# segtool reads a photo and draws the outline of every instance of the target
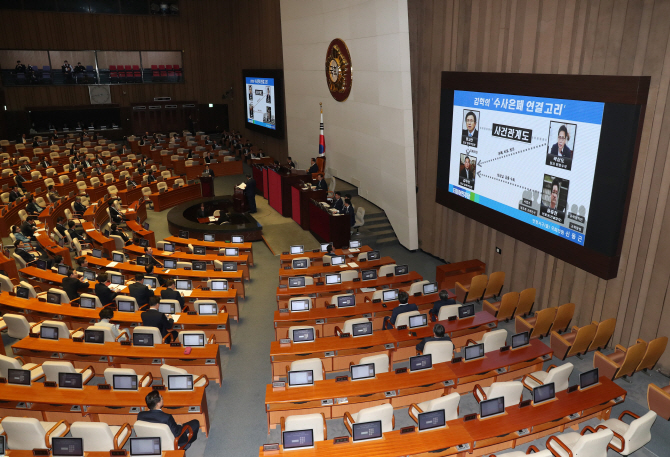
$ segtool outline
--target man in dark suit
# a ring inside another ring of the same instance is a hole
[[[162,275],[154,275],[154,266],[152,265],[146,265],[145,268],[145,276],[151,276],[156,278],[158,282],[158,286],[160,287],[164,287],[166,282]]]
[[[37,139],[35,138],[33,138],[33,140],[32,144],[33,148],[39,148],[39,143]]]
[[[206,164],[205,168],[202,173],[203,176],[214,177],[215,177],[215,175],[213,171],[209,166],[209,164]]]
[[[459,174],[460,178],[462,178],[471,181],[469,182],[474,184],[475,177],[475,173],[471,167],[471,161],[469,156],[466,156],[464,160],[464,168],[460,170]]]
[[[453,299],[449,298],[449,293],[445,290],[441,290],[439,293],[440,300],[434,303],[433,308],[428,312],[432,315],[436,317],[439,315],[439,311],[442,306],[453,305],[457,302]]]
[[[142,310],[146,309],[149,303],[149,299],[154,296],[153,292],[147,286],[143,284],[144,275],[141,273],[137,273],[135,276],[135,282],[128,286],[129,295],[134,298],[135,298],[139,309]]]
[[[287,160],[287,165],[286,163],[287,168],[292,169],[296,168],[295,167],[295,163],[293,162],[291,157],[288,157]]]
[[[47,158],[42,158],[42,160],[37,164],[39,165],[46,169],[52,166],[51,165],[46,159]]]
[[[82,242],[84,239],[82,235],[83,231],[78,232],[75,228],[75,222],[71,220],[71,221],[68,222],[68,232],[72,240],[77,239]]]
[[[34,201],[34,197],[30,194],[28,197],[28,202],[25,208],[27,213],[33,215],[39,215],[44,209],[44,208],[40,206]]]
[[[126,246],[132,243],[128,236],[120,229],[118,228],[117,224],[111,224],[110,229],[110,235],[113,235],[121,237]]]
[[[60,215],[57,220],[55,228],[57,232],[62,236],[60,237],[66,238],[66,235],[67,229],[65,225],[65,218],[61,216]]]
[[[29,253],[23,249],[26,248],[33,249],[31,245],[20,240],[16,240],[14,244],[14,253],[24,260],[27,264],[34,261],[36,259]]]
[[[149,170],[147,177],[147,182],[150,184],[156,181],[156,179],[153,174],[153,170]]]
[[[148,409],[147,411],[142,411],[138,413],[137,420],[153,423],[164,424],[168,425],[175,438],[181,435],[178,442],[178,447],[187,450],[197,438],[198,432],[200,425],[198,420],[192,420],[181,426],[177,424],[172,415],[166,413],[161,410],[163,406],[163,399],[159,391],[150,391],[145,398]],[[189,432],[181,434],[185,427]]]
[[[158,328],[163,338],[170,332],[172,335],[172,341],[176,341],[178,336],[176,331],[172,331],[174,323],[173,319],[158,311],[158,308],[160,300],[158,296],[152,296],[149,301],[150,309],[141,313],[142,325],[145,326]]]
[[[566,143],[570,138],[566,125],[560,125],[558,133],[558,138],[557,143],[552,146],[550,153],[550,155],[571,158],[573,157],[573,152],[567,147]]]
[[[473,147],[477,147],[478,141],[478,129],[476,129],[477,124],[477,120],[476,115],[473,111],[469,111],[466,115],[466,129],[462,129],[462,144]]]
[[[312,158],[311,161],[311,165],[308,171],[310,173],[318,173],[319,171],[319,169],[315,158]]]
[[[21,174],[21,173],[18,169],[17,172],[14,181],[15,179],[15,182],[19,188],[23,189],[23,184],[26,180]]]
[[[9,201],[12,202],[16,201],[17,199],[21,197],[21,194],[17,185],[15,185],[9,193]]]
[[[34,234],[37,229],[35,223],[36,216],[30,216],[21,224],[21,232],[32,241],[36,241]]]
[[[121,224],[124,220],[123,214],[114,206],[116,199],[112,199],[110,203],[109,204],[110,216],[112,220],[113,223],[117,224]]]
[[[323,175],[323,174],[320,173],[317,177],[316,190],[328,190],[328,187]]]
[[[423,340],[416,345],[416,351],[423,352],[426,343],[430,341],[451,341],[451,337],[445,336],[445,329],[443,325],[438,323],[433,328],[433,336],[424,338]]]
[[[76,198],[75,196],[74,209],[75,213],[80,215],[84,214],[87,208],[81,201],[81,197],[77,196]]]
[[[67,294],[70,300],[74,300],[79,298],[79,291],[83,290],[88,288],[88,281],[84,282],[79,279],[76,270],[69,268],[68,271],[68,276],[62,280],[62,288]]]
[[[201,203],[200,207],[197,211],[197,218],[203,218],[207,217],[204,203]]]
[[[353,227],[355,224],[355,212],[354,208],[351,204],[351,203],[350,199],[345,199],[343,208],[340,210],[340,214],[348,215],[350,219],[350,227]]]
[[[341,193],[338,191],[336,191],[335,194],[332,206],[335,209],[341,212],[344,206],[344,201],[341,197]]]
[[[165,285],[165,289],[161,291],[161,299],[177,300],[182,308],[184,307],[184,300],[183,295],[179,292],[175,290],[176,284],[173,279],[168,279]]]
[[[398,295],[399,305],[393,309],[391,317],[385,317],[383,324],[383,329],[386,329],[389,322],[394,325],[395,325],[398,315],[408,312],[418,310],[417,304],[409,304],[408,301],[409,297],[408,293],[404,291],[400,291]]]
[[[97,283],[94,290],[96,295],[99,299],[103,306],[114,302],[114,298],[118,295],[109,288],[109,286],[111,283],[111,279],[107,273],[102,273],[97,276]]]
[[[256,202],[256,183],[255,179],[253,179],[252,175],[247,175],[247,179],[246,186],[244,190],[245,195],[247,199],[249,207],[249,213],[257,213]]]
[[[156,259],[153,255],[153,248],[149,246],[148,246],[144,248],[145,253],[145,257],[148,259],[148,265],[152,265],[156,266],[163,267],[163,264]]]

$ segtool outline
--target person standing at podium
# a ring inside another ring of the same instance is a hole
[[[246,186],[244,190],[248,202],[249,208],[249,213],[257,213],[256,204],[256,182],[251,175],[247,175],[247,179]]]
[[[351,204],[351,203],[350,199],[345,199],[344,204],[344,206],[340,212],[340,214],[348,215],[350,219],[350,225],[352,228],[355,224],[355,212],[354,208]]]

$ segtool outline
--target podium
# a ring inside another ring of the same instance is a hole
[[[214,184],[213,179],[210,175],[206,177],[201,175],[200,180],[202,192],[202,197],[211,197],[215,196],[214,191]]]
[[[234,186],[233,203],[234,211],[238,213],[243,213],[248,211],[248,202],[247,202],[244,190],[239,188],[238,186]]]

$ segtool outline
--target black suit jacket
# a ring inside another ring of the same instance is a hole
[[[81,203],[79,202],[75,202],[74,205],[74,209],[77,214],[82,214],[86,211],[87,207]]]
[[[152,265],[162,267],[162,265],[159,261],[155,259],[153,255],[145,254],[145,256],[148,260],[148,265]]]
[[[165,299],[174,300],[178,300],[182,309],[184,306],[184,299],[178,291],[169,288],[161,291],[161,298]]]
[[[317,190],[328,190],[328,187],[326,183],[325,179],[323,179],[320,181],[317,180],[316,187]]]
[[[200,210],[197,210],[197,218],[203,218],[207,217],[205,212],[206,211],[198,209]]]
[[[339,211],[340,211],[343,209],[344,205],[344,201],[341,197],[339,200],[335,200],[333,204],[333,208]]]
[[[77,278],[66,277],[62,281],[62,288],[67,294],[70,300],[73,300],[79,297],[79,291],[88,288],[88,285]]]
[[[36,231],[36,227],[26,221],[21,225],[21,232],[27,237],[31,237],[33,236],[35,231]]]
[[[12,202],[16,201],[20,196],[19,192],[11,191],[9,193],[9,201]]]
[[[139,308],[142,309],[147,306],[149,302],[149,298],[154,295],[152,291],[145,285],[136,281],[135,283],[129,285],[128,287],[129,295],[136,299]]]
[[[479,138],[478,137],[478,129],[475,129],[473,132],[472,138],[475,139]],[[462,136],[464,137],[468,137],[469,135],[469,133],[467,129],[463,129],[462,132]]]
[[[425,338],[419,343],[416,346],[417,351],[419,351],[423,352],[426,343],[430,341],[451,341],[451,338],[447,336],[442,337],[438,337],[432,336],[431,337],[427,337]]]
[[[156,178],[152,175],[148,175],[147,177],[147,181],[149,184],[156,181]]]
[[[57,224],[55,228],[56,228],[57,232],[63,237],[66,237],[66,233],[67,229],[64,225],[60,224]]]
[[[123,217],[122,213],[118,211],[115,207],[111,206],[110,207],[110,215],[114,223],[118,223],[122,222],[123,218]]]
[[[142,411],[138,413],[137,420],[153,423],[165,424],[168,425],[173,435],[176,437],[180,435],[182,428],[181,426],[177,424],[172,415],[166,413],[160,410],[150,410],[146,411]]]
[[[316,164],[315,164],[311,166],[308,171],[310,173],[318,173],[319,171],[318,165]]]
[[[255,179],[251,178],[246,182],[245,193],[247,197],[251,197],[255,198],[256,192],[256,183]]]
[[[460,170],[459,175],[461,178],[473,180],[475,179],[475,175],[472,170],[472,168],[470,168],[469,173],[469,177],[468,175],[465,168],[464,168]]]
[[[167,335],[168,331],[172,329],[174,322],[172,319],[168,319],[165,314],[153,309],[149,309],[151,310],[145,311],[141,314],[142,324],[143,326],[154,327],[159,329],[163,338]]]
[[[38,214],[42,212],[44,208],[39,207],[35,202],[30,202],[26,207],[26,212],[30,214]]]
[[[16,249],[13,251],[27,263],[33,262],[35,260],[31,254],[27,252],[22,249]]]
[[[390,319],[391,323],[395,325],[396,321],[398,315],[404,313],[411,311],[418,311],[418,309],[417,305],[412,303],[408,303],[408,304],[398,306],[393,309],[391,318]]]
[[[113,302],[117,294],[110,289],[109,287],[101,283],[97,283],[94,290],[100,301],[103,306]]]
[[[573,156],[573,152],[565,145],[562,152],[562,157],[572,158]],[[558,156],[558,145],[557,143],[552,146],[550,153],[550,155],[557,156]]]
[[[433,307],[430,312],[430,313],[435,315],[435,316],[439,315],[439,311],[442,306],[457,304],[455,303],[457,302],[453,299],[449,299],[447,300],[439,300],[435,302]]]
[[[350,218],[350,225],[352,228],[355,224],[355,211],[353,206],[351,204],[348,208],[343,205],[342,209],[340,210],[340,214],[348,214]]]

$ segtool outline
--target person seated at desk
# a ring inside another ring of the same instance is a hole
[[[126,148],[128,147],[124,144],[122,147],[122,148],[119,153],[120,156],[123,156],[131,153],[131,151]]]
[[[202,203],[201,204],[198,210],[197,209],[197,213],[196,217],[199,218],[203,218],[207,217],[205,209],[205,205],[206,204]]]
[[[409,304],[408,301],[409,297],[408,293],[404,291],[400,291],[398,294],[399,305],[393,309],[391,317],[385,316],[383,323],[383,329],[391,328],[388,323],[395,325],[397,317],[400,314],[412,311],[418,311],[418,308],[416,304]]]
[[[68,221],[68,233],[70,236],[71,240],[77,239],[80,241],[84,241],[83,233],[83,229],[80,229],[78,232],[75,228],[75,222],[71,220],[72,221]]]
[[[153,291],[147,287],[143,282],[144,276],[142,273],[137,273],[135,276],[135,282],[134,282],[128,286],[128,293],[131,297],[135,298],[139,309],[144,310],[148,307],[149,299],[154,296]]]
[[[10,232],[14,235],[14,239],[22,242],[26,244],[29,244],[34,247],[38,246],[37,241],[31,242],[31,239],[20,231],[20,227],[16,225],[14,225],[10,227]]]
[[[51,266],[52,271],[57,272],[60,265],[66,265],[62,256],[58,255],[55,255],[53,259],[53,263],[52,268]]]
[[[70,158],[70,162],[71,160],[71,158],[76,155],[75,143],[71,143],[71,145],[70,149],[66,149],[67,153]]]
[[[149,170],[146,179],[147,183],[150,184],[156,181],[156,179],[153,174],[153,170]]]
[[[116,340],[121,333],[121,331],[118,324],[114,324],[110,322],[114,317],[114,311],[110,307],[106,308],[102,308],[99,313],[99,319],[98,325],[109,329]]]
[[[328,187],[324,178],[324,174],[319,173],[317,177],[316,190],[328,190]]]
[[[130,245],[133,243],[132,242],[126,234],[120,229],[119,229],[117,224],[113,223],[112,223],[110,227],[110,235],[113,235],[121,237],[126,246]]]
[[[51,167],[51,164],[45,159],[47,158],[42,158],[42,159],[39,163],[38,161],[38,165],[44,168],[45,169],[47,169]]]
[[[105,162],[99,152],[98,154],[94,160],[93,159],[94,164],[100,165],[104,165],[105,163]]]
[[[184,298],[182,293],[176,291],[176,283],[174,279],[168,279],[165,284],[165,289],[161,291],[161,298],[171,300],[177,300],[182,308],[183,310],[184,304]]]
[[[141,313],[142,326],[145,326],[158,328],[163,338],[170,333],[172,337],[165,342],[178,341],[178,332],[172,330],[174,323],[172,317],[158,311],[158,309],[160,298],[154,295],[149,298],[149,309]]]
[[[60,215],[57,219],[55,229],[61,236],[62,238],[66,238],[67,226],[66,228],[65,222],[65,218],[61,216]]]
[[[107,273],[102,273],[97,276],[97,283],[94,289],[95,294],[99,299],[102,305],[104,306],[108,304],[113,303],[117,293],[113,292],[109,287],[111,283],[111,279]]]
[[[33,246],[31,243],[22,241],[18,239],[14,243],[14,253],[22,259],[28,264],[29,264],[37,259],[28,251],[33,251]]]
[[[434,303],[433,308],[428,312],[432,315],[436,317],[439,315],[439,311],[442,306],[451,305],[456,304],[456,300],[449,298],[449,294],[447,290],[441,290],[439,293],[440,300]]]
[[[38,205],[34,200],[34,199],[33,195],[29,195],[28,198],[28,202],[25,209],[28,214],[35,215],[39,215],[44,209],[44,208]]]
[[[26,180],[21,174],[21,170],[17,170],[14,180],[16,184],[19,188],[23,190],[24,189],[23,184]]]
[[[156,259],[153,255],[153,248],[149,246],[144,247],[145,257],[147,257],[148,261],[148,265],[154,265],[163,268],[163,264]]]
[[[311,165],[308,171],[310,173],[318,173],[319,171],[319,169],[315,158],[311,158]]]
[[[350,219],[350,225],[352,228],[355,224],[355,212],[354,208],[351,204],[351,200],[349,199],[345,199],[343,208],[340,210],[340,214],[347,215],[349,215]]]
[[[121,224],[125,219],[121,211],[118,210],[115,206],[117,199],[111,199],[109,206],[110,215],[112,222],[113,223],[117,224]]]
[[[55,190],[54,185],[49,185],[48,188],[48,196],[49,200],[53,203],[54,203],[61,198],[60,197],[59,193]]]
[[[212,159],[209,152],[205,152],[204,157],[204,163],[206,164],[210,164],[212,160]]]
[[[433,336],[424,338],[423,340],[416,345],[416,351],[423,352],[426,343],[432,341],[451,341],[451,338],[449,336],[445,336],[445,329],[443,325],[438,323],[433,328]]]
[[[21,226],[21,231],[23,235],[24,235],[32,241],[36,241],[34,234],[37,229],[35,220],[38,218],[35,216],[28,216]]]
[[[81,164],[84,168],[89,168],[92,166],[92,162],[87,158],[85,157],[84,156],[80,162]]]
[[[341,195],[340,191],[336,191],[334,195],[334,201],[333,199],[332,207],[340,212],[341,212],[344,206],[344,201],[341,197]]]
[[[94,166],[91,170],[91,176],[96,176],[94,175],[101,176],[105,173],[104,172],[103,168],[99,165],[94,164]]]
[[[146,265],[145,268],[145,275],[148,276],[153,276],[157,278],[159,288],[160,287],[164,287],[166,282],[162,275],[154,275],[154,266],[152,265]]]
[[[177,444],[180,449],[183,445],[183,450],[188,450],[193,442],[197,439],[200,424],[197,419],[192,420],[182,425],[178,425],[172,415],[166,413],[161,410],[163,406],[163,399],[159,391],[151,391],[146,395],[145,400],[149,411],[140,411],[137,416],[137,420],[153,423],[164,424],[168,425],[175,438],[180,437]],[[187,433],[182,433],[184,428],[191,430],[191,436]]]
[[[33,140],[32,144],[33,148],[38,148],[40,147],[39,144],[38,140],[35,138],[33,138]]]
[[[56,138],[53,136],[51,136],[47,143],[49,147],[50,146],[56,145]]]
[[[77,180],[85,180],[87,177],[87,175],[83,166],[78,167],[78,171],[76,177]]]
[[[83,204],[80,196],[76,196],[75,198],[74,207],[75,214],[80,216],[83,217],[83,215],[87,209],[87,206]]]
[[[291,169],[295,169],[295,163],[293,162],[291,156],[287,157],[287,161],[286,166],[289,170]]]
[[[81,281],[78,277],[77,271],[69,267],[67,277],[62,280],[62,289],[66,292],[68,296],[71,301],[79,298],[80,294],[80,290],[88,289],[88,280]]]
[[[209,177],[215,177],[215,175],[212,169],[210,169],[209,164],[206,164],[205,168],[202,173],[202,176]]]
[[[9,202],[13,202],[17,200],[23,196],[23,194],[20,189],[18,185],[15,184],[12,188],[12,189],[9,193]]]

